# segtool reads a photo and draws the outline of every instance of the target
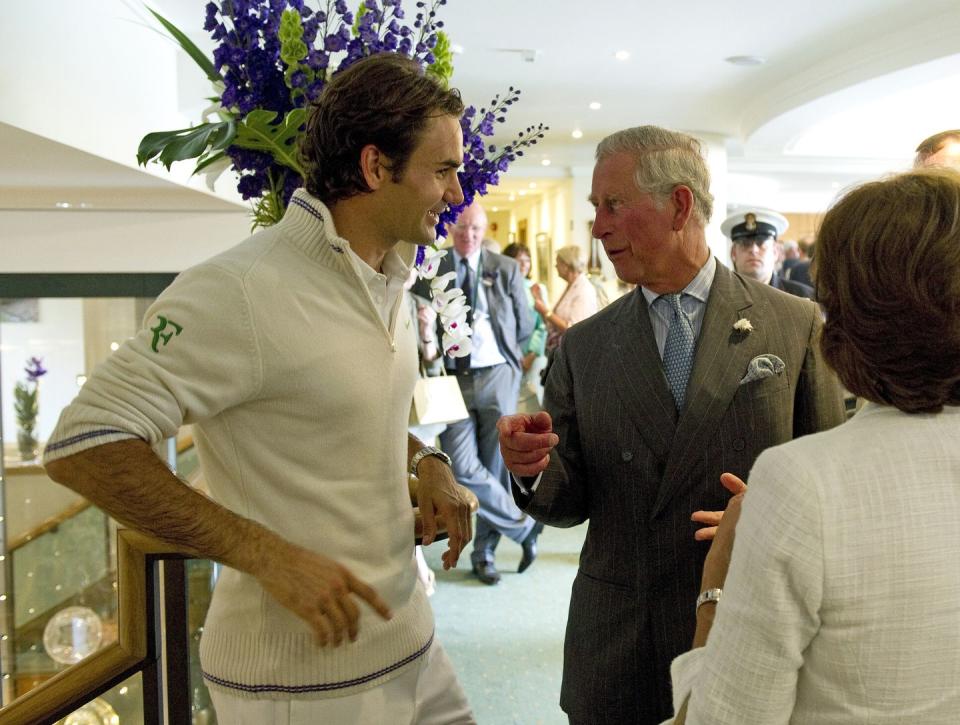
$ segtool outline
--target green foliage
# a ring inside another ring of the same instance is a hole
[[[361,0],[360,4],[354,15],[355,19],[352,28],[352,34],[355,38],[359,36],[359,26],[360,20],[368,11],[365,2]]]
[[[152,15],[158,20],[183,49],[197,64],[204,72],[210,81],[215,83],[224,81],[221,74],[216,69],[213,63],[184,33],[158,13],[148,6],[147,8]]]
[[[232,118],[225,121],[205,123],[192,128],[150,133],[141,140],[137,154],[138,163],[144,165],[154,157],[169,170],[173,162],[188,159],[200,159],[194,173],[212,162],[211,156],[221,156],[220,152],[227,148],[234,140],[237,135],[237,125]]]
[[[435,58],[435,62],[426,68],[426,73],[434,77],[442,83],[445,87],[449,87],[449,82],[454,70],[453,63],[453,54],[451,44],[449,38],[446,33],[442,31],[437,31],[437,42],[432,51]]]
[[[259,198],[253,206],[251,230],[261,227],[272,226],[281,220],[285,211],[285,205],[280,196],[279,190],[281,186],[275,183],[272,171],[270,175],[270,189]]]
[[[237,126],[237,134],[234,143],[242,148],[270,153],[277,162],[303,176],[304,172],[297,158],[296,141],[306,117],[306,110],[302,108],[290,110],[284,117],[282,123],[276,125],[277,112],[258,109],[251,111]]]
[[[286,66],[284,73],[285,82],[291,93],[293,99],[304,94],[303,87],[313,81],[314,73],[310,67],[302,62],[308,56],[308,47],[303,41],[303,30],[300,13],[293,8],[284,10],[278,31],[278,35],[281,42],[280,53],[281,59]],[[294,87],[292,77],[298,70],[305,75],[305,83],[299,87]]]
[[[38,413],[38,387],[35,383],[32,388],[28,388],[23,382],[16,382],[14,389],[14,410],[19,429],[31,435],[35,427]]]

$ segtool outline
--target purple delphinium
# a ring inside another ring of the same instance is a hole
[[[356,22],[347,0],[321,0],[319,8],[310,8],[304,0],[212,0],[205,5],[204,28],[217,44],[213,52],[214,65],[222,76],[224,85],[219,102],[240,123],[253,110],[262,109],[277,112],[277,124],[293,109],[304,107],[318,97],[328,79],[358,60],[379,52],[397,52],[412,58],[424,66],[432,64],[442,22],[436,15],[448,0],[418,0],[412,22],[406,22],[401,0],[363,0],[362,12]],[[502,101],[498,96],[490,105],[490,110],[469,107],[463,118],[465,164],[459,175],[467,204],[499,181],[499,176],[522,151],[542,138],[544,127],[531,128],[498,151],[495,146],[487,146],[483,138],[493,136],[496,124],[503,123],[509,106],[520,96],[512,87]],[[275,193],[278,211],[282,213],[294,190],[302,183],[296,171],[278,162],[271,154],[245,149],[233,144],[226,151],[239,177],[238,190],[245,199],[258,199]],[[280,56],[279,26],[284,10],[298,11],[307,53],[296,70],[285,77],[286,65]],[[461,207],[443,212],[439,230],[455,218]]]
[[[34,357],[30,357],[27,362],[27,365],[24,369],[28,382],[36,383],[41,376],[45,375],[48,371],[42,365],[42,358]]]

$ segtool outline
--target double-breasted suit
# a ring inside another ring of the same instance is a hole
[[[657,723],[671,715],[669,665],[675,656],[689,649],[695,624],[694,605],[709,544],[693,540],[698,525],[689,520],[693,510],[723,510],[729,495],[719,482],[720,473],[731,472],[745,479],[757,455],[766,448],[843,422],[844,414],[839,387],[820,359],[816,338],[820,324],[817,305],[744,278],[717,262],[682,412],[678,415],[665,378],[645,299],[639,288],[567,331],[546,382],[545,405],[560,441],[532,497],[513,487],[519,506],[546,524],[564,527],[590,521],[571,598],[565,648],[561,705],[574,722]],[[751,367],[767,376],[742,382]],[[748,320],[753,331],[736,331],[737,320]]]

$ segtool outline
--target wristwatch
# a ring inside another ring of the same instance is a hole
[[[720,600],[722,593],[722,588],[712,588],[704,591],[699,595],[696,601],[696,611],[704,604],[709,602],[716,603]]]
[[[422,459],[429,456],[433,456],[438,458],[445,462],[448,466],[452,466],[452,460],[446,453],[432,446],[425,446],[414,454],[410,461],[410,466],[409,473],[418,478],[417,468]]]

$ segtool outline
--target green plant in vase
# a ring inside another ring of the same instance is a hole
[[[35,460],[39,454],[39,444],[35,433],[38,411],[39,378],[48,372],[42,365],[42,358],[30,357],[24,370],[27,378],[26,382],[18,381],[14,388],[14,409],[18,427],[17,436],[17,442],[21,460],[26,461]]]

